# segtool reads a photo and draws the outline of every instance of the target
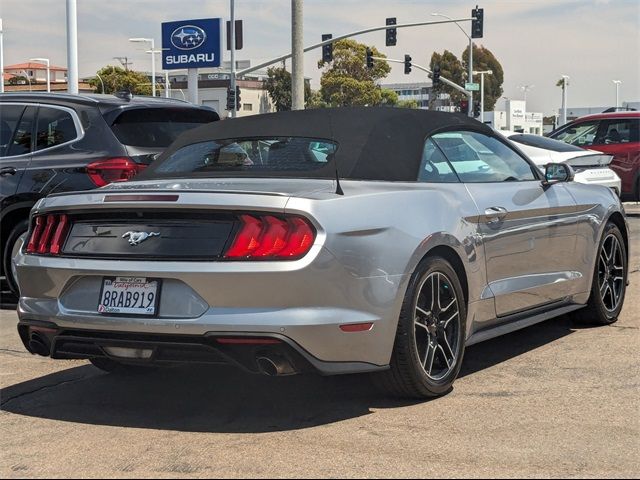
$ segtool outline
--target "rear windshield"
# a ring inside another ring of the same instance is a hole
[[[275,172],[279,173],[312,171],[327,166],[338,146],[330,141],[312,138],[290,137],[277,137],[261,138],[253,137],[208,141],[184,146],[153,166],[153,174],[176,175],[206,173],[243,172],[249,174],[265,172]]]
[[[123,144],[129,146],[147,148],[166,148],[182,133],[188,130],[219,119],[217,112],[202,109],[190,108],[140,108],[126,110],[116,118],[111,127],[118,140]]]
[[[558,152],[585,151],[581,148],[564,142],[537,135],[527,134],[516,134],[508,137],[511,141],[530,146],[553,151]]]

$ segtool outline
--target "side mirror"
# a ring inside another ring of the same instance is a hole
[[[571,166],[567,164],[561,163],[551,163],[546,165],[545,170],[545,179],[543,182],[543,186],[548,186],[556,183],[573,181],[575,174],[575,172]]]

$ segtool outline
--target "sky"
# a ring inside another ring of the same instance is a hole
[[[484,8],[484,38],[475,40],[491,50],[502,64],[505,73],[504,96],[513,99],[523,99],[522,85],[533,85],[527,93],[527,110],[555,114],[560,106],[562,90],[554,85],[563,74],[570,76],[568,103],[570,108],[612,106],[615,102],[615,86],[611,80],[621,80],[620,101],[640,101],[640,0],[435,0],[304,0],[304,31],[305,45],[319,42],[323,33],[341,34],[383,24],[386,17],[397,17],[399,24],[433,20],[431,13],[437,12],[456,18],[468,18],[475,3]],[[129,37],[155,37],[158,47],[161,41],[161,23],[167,21],[219,17],[227,20],[229,13],[229,0],[77,0],[80,77],[90,76],[106,64],[119,64],[113,57],[128,56],[135,70],[150,71],[150,57],[142,45],[128,42]],[[0,16],[3,20],[5,65],[24,62],[33,57],[49,57],[52,64],[66,66],[66,13],[64,0],[0,0]],[[291,0],[235,0],[236,19],[244,20],[244,49],[237,53],[237,59],[249,59],[255,64],[291,51]],[[375,46],[389,57],[402,59],[407,52],[416,63],[428,65],[432,52],[447,49],[459,56],[468,45],[468,38],[453,24],[399,29],[397,47],[384,47],[384,31],[359,36],[356,40]],[[305,54],[305,76],[312,78],[312,88],[318,88],[321,72],[316,65],[321,53],[317,50]],[[410,75],[404,75],[402,65],[395,65],[385,83],[425,81],[425,75],[415,69]]]

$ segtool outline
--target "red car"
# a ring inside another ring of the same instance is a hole
[[[640,200],[640,112],[634,111],[626,111],[624,112],[610,112],[585,116],[577,119],[555,130],[548,135],[551,138],[584,148],[603,152],[615,156],[610,166],[619,176],[622,182],[622,198]]]

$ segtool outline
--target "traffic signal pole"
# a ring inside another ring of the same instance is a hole
[[[456,84],[452,81],[444,77],[440,76],[440,81],[449,86],[457,90],[466,95],[468,94],[468,91],[463,88],[463,87]],[[385,61],[390,63],[394,63],[405,64],[405,60],[392,59],[383,57],[370,57],[374,60]],[[411,66],[417,69],[425,72],[429,74],[433,74],[433,71],[425,67],[412,62],[411,61]]]
[[[309,46],[304,48],[302,52],[307,52],[336,42],[340,40],[356,36],[362,35],[367,33],[389,29],[390,25],[374,27],[341,35]],[[288,53],[272,59],[254,66],[235,72],[235,76],[242,76],[247,74],[281,62],[292,57],[292,53]],[[476,17],[467,17],[469,18],[452,19],[432,21],[419,22],[403,24],[393,25],[393,28],[409,28],[416,27],[469,21],[473,21]],[[469,92],[465,92],[465,96]]]

